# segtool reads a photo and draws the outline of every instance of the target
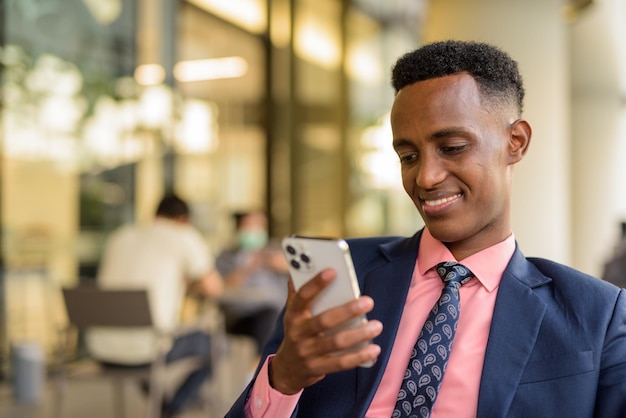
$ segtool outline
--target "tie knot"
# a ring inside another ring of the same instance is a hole
[[[437,264],[436,268],[437,272],[443,281],[445,285],[453,283],[458,283],[462,285],[468,282],[474,275],[468,268],[459,263],[455,262],[448,262],[450,261]]]

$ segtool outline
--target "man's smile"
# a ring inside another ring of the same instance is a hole
[[[441,197],[434,199],[433,198],[427,199],[420,197],[424,211],[430,213],[435,213],[440,211],[446,208],[455,202],[462,198],[463,194],[458,192],[457,194],[450,196],[445,197]]]

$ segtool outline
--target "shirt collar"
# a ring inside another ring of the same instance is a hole
[[[462,260],[456,260],[446,246],[441,242],[437,240],[430,234],[429,230],[425,227],[423,231],[419,247],[417,263],[420,275],[424,276],[426,272],[434,267],[439,263],[445,261],[458,261],[471,270],[484,287],[489,291],[494,290],[498,285],[503,273],[511,258],[515,250],[515,239],[512,233],[504,240],[492,246],[478,252]]]

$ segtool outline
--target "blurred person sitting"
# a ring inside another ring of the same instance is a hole
[[[188,292],[211,298],[219,297],[223,289],[223,282],[216,270],[208,248],[200,233],[191,225],[188,204],[173,194],[164,197],[159,203],[154,221],[146,226],[126,225],[113,232],[106,244],[97,277],[98,286],[104,288],[147,289],[154,323],[160,332],[172,332],[179,324],[181,307]],[[93,357],[106,365],[122,367],[144,366],[151,363],[158,354],[158,334],[151,328],[130,330],[92,328],[86,335],[87,348]],[[169,417],[179,413],[195,398],[204,381],[211,375],[211,365],[209,359],[211,338],[205,333],[197,331],[176,338],[171,343],[171,348],[166,357],[167,364],[189,356],[206,356],[207,361],[198,369],[191,372],[176,390],[171,399],[163,404],[162,417]]]
[[[614,284],[622,288],[626,288],[626,222],[621,222],[621,237],[620,241],[617,245],[611,258],[605,263],[602,278],[604,280]]]
[[[264,212],[252,211],[234,213],[236,240],[234,245],[218,254],[216,261],[217,269],[225,281],[225,291],[221,300],[224,313],[227,333],[234,335],[244,335],[253,338],[259,353],[261,348],[270,334],[286,299],[287,293],[288,267],[279,245],[268,240],[268,221]]]

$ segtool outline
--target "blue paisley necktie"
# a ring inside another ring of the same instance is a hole
[[[437,265],[435,269],[445,284],[439,299],[432,309],[426,321],[411,355],[393,414],[392,418],[410,417],[425,418],[429,417],[440,387],[451,349],[458,322],[460,302],[459,288],[473,277],[473,273],[461,264],[454,262],[444,262]]]

